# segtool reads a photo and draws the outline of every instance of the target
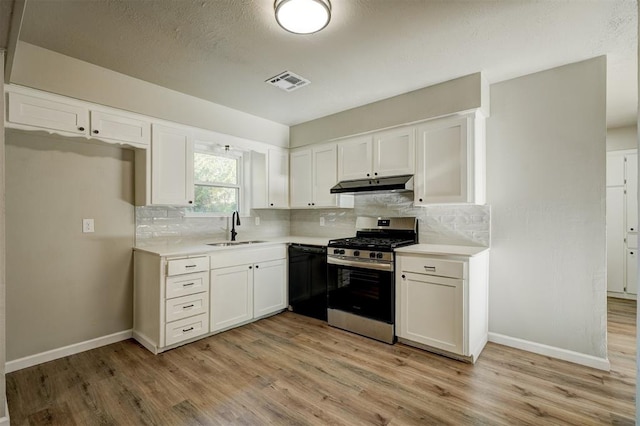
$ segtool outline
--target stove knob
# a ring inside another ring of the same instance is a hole
[[[376,257],[379,259],[383,258],[383,253],[378,253],[377,252]]]
[[[335,254],[339,254],[340,252],[340,250],[338,249],[334,249],[333,252]]]
[[[370,258],[375,258],[376,256],[377,255],[373,252],[372,251],[369,255]]]
[[[357,257],[360,255],[360,251],[356,250],[353,252],[353,254],[356,258]]]
[[[339,252],[339,254],[344,255],[345,254],[345,250],[343,249],[342,248]]]

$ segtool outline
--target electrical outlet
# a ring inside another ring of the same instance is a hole
[[[320,222],[320,226],[325,226],[325,219],[324,217],[320,217],[319,222]]]
[[[94,219],[83,219],[82,225],[83,227],[83,233],[92,233],[95,231],[94,226]]]
[[[260,225],[260,218],[261,217],[257,216],[255,218],[255,225],[258,226]]]

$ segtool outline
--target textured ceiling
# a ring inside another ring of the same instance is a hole
[[[482,70],[491,83],[604,54],[608,54],[608,123],[611,128],[636,122],[637,96],[637,6],[636,0],[545,1],[332,0],[333,16],[329,26],[319,33],[305,36],[290,34],[278,27],[273,16],[273,0],[28,0],[21,35],[24,41],[150,82],[281,123],[292,125]],[[268,85],[263,80],[288,69],[311,80],[312,84],[289,93]]]

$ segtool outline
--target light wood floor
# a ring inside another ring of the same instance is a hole
[[[131,340],[111,345],[12,373],[7,375],[7,393],[12,425],[161,424],[165,425],[232,424],[258,425],[269,424],[335,424],[356,425],[455,424],[519,424],[543,425],[550,424],[634,424],[635,366],[635,302],[609,299],[609,356],[613,370],[604,372],[493,344],[487,346],[476,365],[469,365],[398,344],[391,346],[331,328],[324,323],[291,313],[285,313],[155,356]]]

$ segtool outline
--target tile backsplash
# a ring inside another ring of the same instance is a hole
[[[251,210],[251,217],[241,217],[242,225],[237,228],[239,239],[256,239],[291,235],[335,238],[355,235],[356,216],[416,216],[419,220],[419,242],[423,243],[477,246],[490,246],[490,205],[437,205],[425,207],[414,207],[412,193],[390,193],[388,194],[360,194],[355,196],[355,205],[353,209],[281,210]],[[206,218],[185,216],[185,209],[180,207],[136,207],[136,244],[175,242],[208,239],[212,241],[229,239],[230,219],[224,217]],[[256,217],[260,218],[260,224],[256,226]],[[325,226],[319,226],[322,217]]]

